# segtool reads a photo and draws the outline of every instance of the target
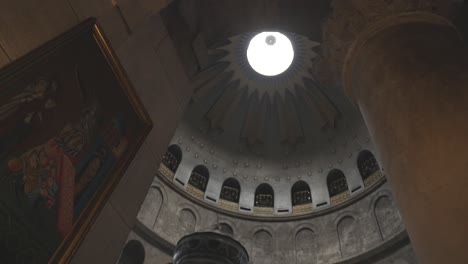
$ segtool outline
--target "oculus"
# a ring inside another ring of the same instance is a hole
[[[286,71],[292,64],[294,57],[294,51],[293,46],[288,37],[278,32],[263,32],[253,36],[247,49],[247,58],[250,65],[257,73],[266,76],[276,76]]]

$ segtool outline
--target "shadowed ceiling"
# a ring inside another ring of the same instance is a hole
[[[341,68],[349,46],[357,36],[369,23],[396,13],[415,11],[430,11],[453,17],[458,11],[460,0],[448,3],[436,0],[334,0],[305,0],[289,1],[243,0],[239,1],[217,0],[180,0],[172,3],[162,14],[171,38],[177,49],[195,91],[190,105],[173,138],[173,143],[180,145],[188,161],[181,165],[187,173],[197,164],[203,164],[210,168],[210,181],[220,189],[222,182],[230,177],[235,177],[240,181],[243,192],[255,193],[255,187],[264,182],[269,182],[275,190],[289,194],[292,185],[299,179],[305,180],[312,188],[316,199],[327,201],[326,178],[329,171],[337,168],[345,173],[350,190],[363,185],[356,167],[356,158],[363,149],[374,150],[369,135],[359,110],[347,98],[341,88]],[[263,31],[279,31],[288,36],[292,42],[296,53],[292,66],[284,73],[274,77],[262,76],[253,71],[246,58],[246,52],[249,41],[257,33]]]

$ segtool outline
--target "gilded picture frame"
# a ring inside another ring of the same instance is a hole
[[[0,225],[5,226],[0,231],[6,238],[2,243],[9,258],[26,263],[40,262],[61,263],[69,262],[152,128],[152,122],[111,46],[94,18],[90,18],[68,31],[0,70],[0,177]]]

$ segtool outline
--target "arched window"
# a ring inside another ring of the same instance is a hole
[[[136,240],[130,240],[125,246],[122,252],[119,262],[119,264],[143,264],[145,259],[145,250],[141,242]]]
[[[297,181],[293,186],[291,190],[292,206],[301,205],[312,203],[311,191],[309,186],[306,182],[302,181]]]
[[[182,158],[182,152],[179,146],[175,145],[171,145],[168,149],[162,160],[163,164],[168,168],[174,173],[175,173],[179,165]]]
[[[342,193],[348,191],[348,187],[344,173],[341,170],[335,169],[331,171],[330,171],[327,177],[327,184],[330,197],[332,197]]]
[[[201,165],[197,165],[193,170],[189,179],[188,183],[197,189],[205,193],[209,178],[209,172],[208,170],[205,166]]]
[[[357,161],[357,165],[362,178],[364,181],[376,172],[381,170],[374,156],[371,152],[367,150],[364,150],[359,153]]]
[[[255,193],[255,206],[258,207],[274,207],[274,192],[271,186],[265,183],[258,186]]]
[[[239,203],[240,191],[241,190],[239,182],[235,179],[234,178],[230,178],[226,180],[225,180],[223,184],[220,197],[221,199],[236,203]]]

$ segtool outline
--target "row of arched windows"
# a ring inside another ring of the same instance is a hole
[[[203,165],[197,165],[193,170],[190,176],[189,181],[188,183],[192,186],[205,193],[209,178],[209,172],[207,168]]]
[[[379,166],[373,154],[367,150],[360,151],[357,161],[358,169],[364,182],[375,173],[380,170]],[[329,172],[327,179],[327,185],[330,198],[349,191],[348,185],[344,173],[340,170],[334,169]],[[298,181],[292,186],[291,195],[292,206],[304,205],[312,203],[311,189],[307,183],[303,181]],[[188,184],[205,193],[210,176],[208,168],[203,165],[198,165],[193,170],[189,179]],[[266,183],[262,183],[257,188],[255,192],[255,199],[254,203],[255,207],[274,207],[274,192],[272,187]],[[235,203],[239,203],[241,188],[239,182],[233,178],[229,178],[223,183],[220,195],[220,199]],[[182,157],[182,150],[176,145],[171,145],[168,150],[163,159],[164,165],[175,173],[178,167]]]
[[[367,150],[362,150],[358,156],[358,158],[357,163],[359,171],[364,181],[371,176],[376,172],[380,170],[380,168],[374,156],[371,152]]]
[[[303,181],[299,181],[294,184],[291,190],[291,194],[292,206],[301,205],[312,203],[311,191],[309,185]]]
[[[263,183],[257,187],[255,194],[255,201],[254,205],[257,207],[274,207],[274,192],[272,188],[269,184]]]
[[[239,203],[240,192],[241,190],[239,182],[235,179],[231,178],[228,178],[224,183],[221,190],[220,198],[230,202]]]
[[[334,170],[330,171],[327,177],[327,185],[330,197],[332,197],[348,191],[348,186],[345,175],[342,171],[337,169],[332,169]]]
[[[164,156],[163,155],[162,163],[174,173],[175,173],[182,159],[182,152],[179,146],[175,145],[171,145],[168,149]]]

